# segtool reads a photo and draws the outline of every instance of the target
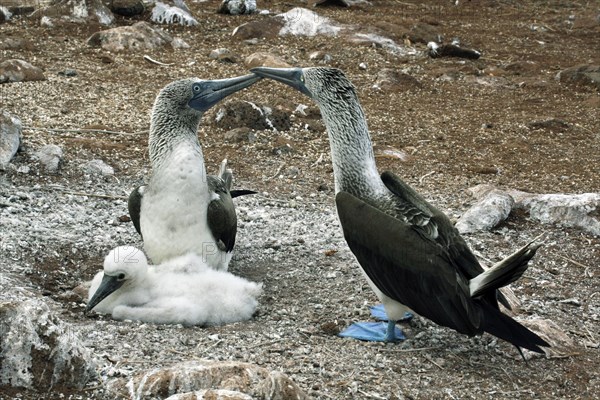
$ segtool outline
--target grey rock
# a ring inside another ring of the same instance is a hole
[[[386,91],[390,90],[399,91],[405,91],[422,87],[422,84],[414,77],[399,70],[388,68],[384,68],[378,72],[374,86],[373,84],[373,89]]]
[[[442,36],[439,31],[437,27],[426,23],[419,22],[411,27],[408,34],[408,38],[411,42],[415,43],[417,42],[426,44],[430,42],[442,42]]]
[[[103,160],[95,159],[90,161],[83,165],[82,170],[86,173],[94,175],[106,176],[110,176],[114,175],[114,168],[107,164]]]
[[[581,229],[596,236],[600,236],[600,220],[595,216],[600,208],[600,193],[566,194],[533,194],[515,190],[507,192],[515,199],[515,207],[528,211],[531,218],[546,224],[554,224],[566,227],[572,227]]]
[[[250,14],[257,12],[256,0],[223,0],[218,10],[218,13],[235,15]]]
[[[118,15],[129,17],[140,15],[144,12],[145,8],[142,0],[109,0],[107,5],[112,12]]]
[[[507,218],[509,215],[515,202],[513,198],[507,193],[496,189],[492,189],[480,198],[479,201],[470,208],[460,217],[455,226],[461,234],[466,233],[471,233],[479,231],[489,231]]]
[[[343,7],[351,7],[368,5],[372,4],[366,0],[308,0],[309,7],[311,5],[314,7],[326,7],[330,6]]]
[[[31,42],[27,39],[16,37],[5,37],[0,39],[0,50],[19,50],[23,51],[24,50],[28,51],[32,50],[33,46]]]
[[[55,0],[50,6],[41,8],[35,11],[33,16],[41,19],[44,18],[48,21],[49,26],[53,26],[55,22],[60,22],[64,21],[78,23],[87,23],[92,20],[106,26],[114,23],[114,16],[108,7],[103,4],[102,0]]]
[[[45,302],[35,298],[24,301],[0,302],[0,384],[25,388],[35,388],[43,392],[50,391],[54,386],[82,389],[88,381],[95,378],[97,365],[90,350],[84,346],[80,337],[72,327],[60,320]]]
[[[579,65],[561,71],[556,75],[556,79],[562,82],[573,84],[583,85],[595,87],[595,88],[600,90],[600,65]]]
[[[42,70],[23,60],[15,59],[10,59],[0,63],[0,84],[5,83],[13,82],[36,81],[47,80]]]
[[[44,146],[37,151],[35,155],[44,167],[45,171],[51,174],[57,173],[60,167],[63,157],[63,153],[62,148],[56,145],[50,144]]]
[[[212,50],[209,54],[209,58],[223,62],[235,63],[238,62],[238,56],[227,48],[217,48],[219,49]]]
[[[231,129],[244,127],[256,130],[288,130],[291,126],[290,115],[282,110],[274,109],[267,106],[245,101],[229,101],[210,111],[212,124],[223,129]]]
[[[0,6],[4,7],[4,8],[14,16],[17,15],[27,15],[32,13],[38,8],[45,6],[45,2],[38,0],[21,0],[17,1],[13,0],[0,0]]]
[[[261,67],[284,68],[289,68],[292,66],[287,63],[280,57],[276,55],[270,53],[264,52],[255,52],[248,56],[245,60],[245,64],[248,69],[256,67]]]
[[[0,114],[0,170],[4,170],[7,166],[18,150],[21,144],[21,137],[22,127],[20,119],[4,110]]]
[[[2,6],[0,6],[0,24],[1,24],[8,21],[12,16],[12,13],[6,7]]]
[[[289,377],[279,371],[271,371],[250,363],[231,361],[189,361],[162,368],[157,368],[138,375],[130,379],[116,379],[109,381],[107,388],[110,394],[117,398],[128,398],[128,387],[136,387],[137,393],[144,394],[141,398],[146,399],[170,396],[175,394],[196,391],[204,391],[205,389],[218,390],[226,389],[236,392],[235,396],[241,396],[237,393],[244,393],[252,398],[302,400],[309,398]],[[235,399],[245,400],[247,397],[231,397]],[[201,398],[230,398],[228,397],[210,397],[206,396]],[[177,400],[186,397],[172,397]]]
[[[555,132],[565,132],[570,128],[570,124],[565,121],[559,119],[553,118],[548,119],[535,121],[528,123],[528,128],[535,130],[547,130]]]
[[[77,71],[73,69],[68,68],[63,71],[58,72],[58,75],[69,77],[73,77],[78,75]]]
[[[315,51],[310,54],[309,57],[310,60],[322,64],[326,64],[330,63],[332,59],[331,55],[325,52],[321,51]]]
[[[160,29],[149,24],[146,22],[142,21],[129,26],[124,26],[110,29],[94,33],[87,41],[88,45],[92,47],[100,47],[105,50],[115,52],[130,50],[148,50],[160,48],[171,43],[173,39],[170,35]]]
[[[228,131],[224,134],[225,141],[232,142],[247,142],[252,143],[256,141],[256,136],[254,132],[249,128],[245,127],[236,128]]]
[[[173,2],[163,1],[157,1],[155,4],[151,14],[151,20],[156,23],[163,24],[170,24],[188,26],[193,26],[198,25],[198,21],[191,15],[191,12],[183,0],[174,0]]]
[[[267,39],[272,39],[278,36],[279,33],[285,24],[285,22],[282,18],[276,17],[272,17],[268,18],[262,18],[245,23],[235,28],[231,36],[241,40],[260,39],[264,38]]]

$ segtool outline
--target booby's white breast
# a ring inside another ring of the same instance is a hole
[[[149,184],[145,192],[141,207],[140,226],[144,240],[144,249],[151,260],[157,264],[189,252],[194,252],[202,256],[204,261],[213,269],[226,269],[227,256],[219,250],[207,223],[207,207],[212,198],[208,188],[206,173],[200,148],[196,145],[186,142],[176,145],[163,164],[154,171]]]

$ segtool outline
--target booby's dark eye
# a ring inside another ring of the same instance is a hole
[[[196,93],[200,92],[201,90],[201,88],[199,84],[195,84],[193,87],[193,91]]]
[[[124,273],[120,273],[117,277],[118,280],[122,280],[125,279],[125,275]]]

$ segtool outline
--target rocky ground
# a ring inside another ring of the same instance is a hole
[[[121,244],[143,245],[128,219],[125,196],[150,174],[146,148],[150,108],[159,89],[172,80],[192,76],[215,79],[247,73],[246,57],[263,51],[293,66],[327,65],[343,69],[355,84],[367,116],[381,170],[392,170],[454,219],[459,217],[474,201],[467,189],[482,183],[534,193],[600,193],[600,101],[598,81],[570,81],[557,73],[578,65],[600,65],[600,9],[596,2],[534,1],[388,1],[310,8],[348,31],[386,36],[396,43],[353,39],[349,34],[305,36],[271,36],[258,40],[231,34],[240,24],[256,21],[269,27],[269,15],[218,15],[219,0],[188,4],[199,25],[191,26],[162,25],[164,32],[189,44],[189,48],[164,47],[113,52],[88,45],[87,38],[102,28],[98,23],[57,22],[52,27],[40,25],[40,19],[17,16],[0,25],[0,60],[22,59],[41,69],[46,80],[0,84],[0,108],[22,119],[23,146],[0,177],[0,268],[4,301],[40,296],[98,360],[98,376],[79,391],[62,385],[24,390],[0,385],[0,398],[114,398],[103,384],[151,369],[199,359],[244,361],[288,375],[309,397],[321,399],[378,399],[485,398],[591,399],[600,397],[599,348],[600,294],[599,290],[600,238],[582,229],[540,223],[523,211],[514,211],[498,228],[465,236],[483,262],[491,264],[541,234],[545,242],[525,276],[511,287],[522,304],[516,318],[523,321],[550,320],[566,335],[564,348],[548,357],[533,356],[525,363],[514,348],[487,335],[471,339],[419,318],[403,327],[408,339],[400,344],[367,343],[336,337],[337,332],[354,321],[371,319],[368,307],[376,302],[342,237],[335,214],[332,171],[326,134],[309,99],[275,82],[262,81],[230,99],[247,100],[271,108],[287,129],[244,129],[233,131],[214,122],[219,106],[207,115],[199,133],[209,171],[214,173],[225,156],[236,174],[236,187],[257,190],[261,194],[236,200],[239,219],[238,244],[231,271],[265,285],[257,316],[250,321],[219,327],[158,326],[83,315],[84,301],[71,289],[95,275],[109,250]],[[478,60],[428,57],[424,41],[439,36],[483,53]],[[60,163],[55,174],[47,170],[38,152],[46,145],[60,146]],[[259,1],[258,7],[275,15],[306,4],[300,1]],[[132,18],[116,16],[115,27],[151,18],[148,13]],[[221,61],[208,56],[217,48],[227,48],[234,55]],[[308,106],[308,117],[294,111],[300,103]],[[99,168],[90,167],[90,160],[103,160]],[[143,55],[166,65],[148,62]]]

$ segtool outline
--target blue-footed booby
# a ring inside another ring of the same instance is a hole
[[[143,251],[131,246],[121,246],[112,250],[105,258],[103,270],[94,277],[90,288],[86,312],[93,309],[97,312],[111,315],[116,320],[134,320],[162,324],[207,325],[217,325],[247,320],[252,317],[258,304],[257,297],[262,293],[262,284],[254,283],[225,271],[217,271],[211,268],[195,252],[171,259],[161,264],[149,266]]]
[[[487,332],[522,348],[542,353],[541,346],[550,346],[542,338],[499,310],[498,300],[503,300],[497,289],[517,280],[526,270],[539,245],[530,243],[489,270],[485,271],[449,219],[399,178],[390,172],[378,174],[365,116],[354,87],[341,70],[330,68],[273,68],[261,67],[250,70],[255,74],[285,83],[311,97],[319,106],[329,136],[334,172],[337,211],[346,241],[361,267],[370,285],[383,304],[389,320],[386,328],[371,335],[372,340],[393,341],[395,337],[395,322],[405,316],[405,312],[412,311],[439,324],[470,336]]]
[[[236,236],[237,220],[232,198],[255,192],[230,190],[233,177],[224,160],[218,176],[207,175],[202,151],[197,132],[203,113],[227,96],[253,84],[260,79],[254,74],[240,77],[216,80],[184,79],[170,83],[160,91],[153,105],[148,147],[153,172],[148,185],[136,188],[130,195],[128,205],[132,222],[144,240],[144,249],[153,263],[157,264],[174,257],[180,256],[192,251],[201,256],[210,267],[219,270],[226,270],[231,258]]]

